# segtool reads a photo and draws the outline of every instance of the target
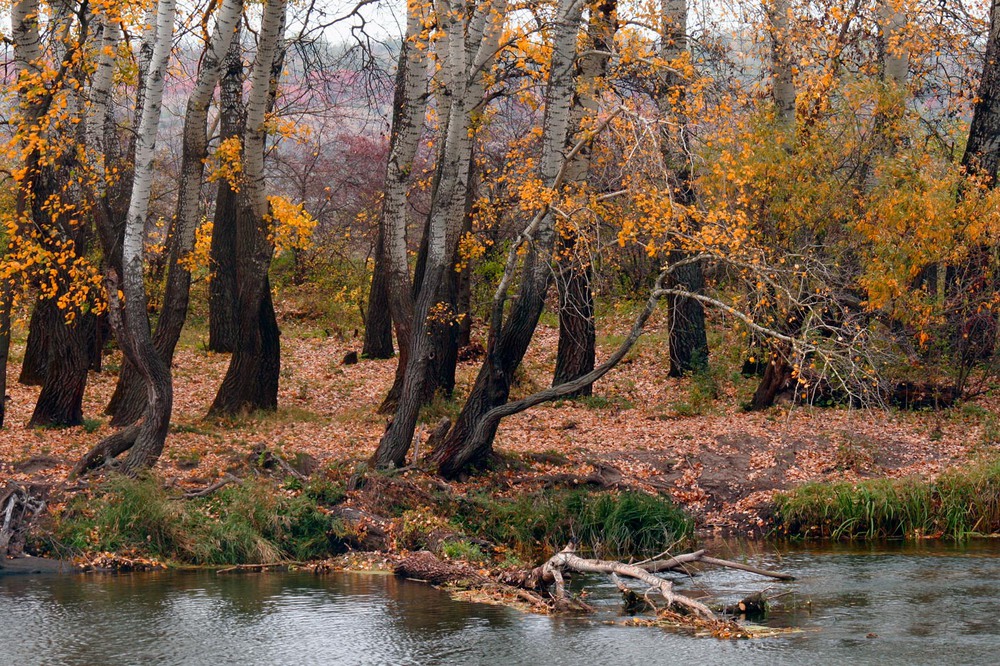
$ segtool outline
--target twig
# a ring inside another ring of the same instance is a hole
[[[229,473],[227,473],[222,479],[202,489],[184,492],[184,499],[191,499],[204,497],[209,495],[229,484],[234,483],[238,485],[243,484],[241,479]]]

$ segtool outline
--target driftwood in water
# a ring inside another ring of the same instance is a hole
[[[761,569],[750,565],[740,563],[708,556],[705,550],[700,550],[663,560],[655,559],[636,565],[652,573],[683,569],[684,565],[698,562],[728,568],[736,569],[780,580],[794,580],[794,576],[785,573]]]
[[[22,553],[27,532],[31,521],[43,511],[46,505],[44,497],[44,491],[40,491],[35,487],[26,488],[18,484],[9,483],[0,492],[0,559],[10,556],[17,556]]]
[[[723,609],[726,614],[734,616],[742,616],[750,618],[761,618],[766,616],[768,608],[768,599],[763,592],[756,592]]]
[[[492,584],[494,581],[466,565],[447,562],[441,560],[428,551],[420,551],[411,554],[396,564],[393,571],[396,575],[437,585],[448,584],[466,586],[482,586]]]
[[[792,580],[790,575],[756,568],[751,566],[710,557],[702,550],[665,559],[657,558],[633,564],[615,561],[582,558],[576,555],[572,544],[531,570],[517,570],[504,572],[492,578],[465,565],[443,562],[429,552],[414,553],[403,560],[396,566],[396,574],[441,585],[457,585],[461,587],[498,588],[506,591],[519,590],[528,591],[531,596],[527,599],[534,603],[541,602],[550,610],[565,611],[592,611],[588,605],[570,596],[566,590],[565,579],[569,573],[602,573],[610,575],[625,597],[627,609],[633,612],[646,605],[657,611],[687,616],[699,621],[721,622],[714,612],[704,604],[674,591],[672,582],[654,573],[681,569],[687,564],[700,563],[733,568],[784,580]],[[648,588],[641,596],[621,581],[622,577],[637,580]],[[660,607],[654,602],[651,593],[664,600],[667,605]]]
[[[428,551],[420,551],[411,554],[397,563],[394,569],[396,575],[437,585],[451,585],[463,588],[474,588],[516,598],[539,610],[547,610],[548,606],[543,598],[532,591],[493,580],[468,566],[443,561]]]

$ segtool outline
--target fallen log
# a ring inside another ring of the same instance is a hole
[[[759,575],[787,581],[794,580],[794,576],[785,573],[762,569],[749,565],[708,556],[704,549],[687,554],[681,555],[665,560],[653,560],[636,565],[651,573],[675,570],[683,567],[683,565],[697,562],[745,571]]]
[[[562,572],[573,571],[584,573],[596,573],[615,574],[639,580],[660,593],[667,603],[667,609],[681,610],[698,617],[708,620],[716,619],[714,612],[702,603],[673,591],[671,581],[658,577],[641,567],[616,561],[585,559],[575,555],[575,547],[572,543],[547,561],[543,567],[543,575],[552,577],[555,584],[555,597],[557,601],[566,598]]]
[[[398,561],[394,568],[394,574],[408,579],[421,581],[441,586],[452,586],[464,589],[478,589],[485,592],[515,597],[537,609],[547,611],[549,607],[545,600],[533,591],[499,582],[466,565],[442,561],[429,551],[417,551]]]
[[[575,547],[572,543],[541,565],[528,570],[514,570],[502,572],[491,577],[466,565],[446,562],[426,551],[414,553],[400,561],[394,569],[397,575],[434,584],[513,595],[537,606],[556,611],[592,612],[594,608],[566,593],[566,576],[571,573],[607,573],[623,593],[627,612],[634,612],[648,605],[662,621],[685,623],[703,629],[710,629],[713,635],[731,637],[745,633],[737,625],[720,617],[705,604],[675,591],[671,580],[659,577],[654,573],[681,569],[687,564],[699,562],[744,570],[784,580],[793,579],[790,575],[761,569],[707,556],[703,550],[663,559],[656,558],[633,564],[616,561],[582,558],[575,553]],[[622,577],[642,582],[648,588],[644,593],[636,592],[623,582]],[[660,596],[666,603],[662,607],[654,603],[651,596]]]

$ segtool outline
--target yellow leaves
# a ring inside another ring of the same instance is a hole
[[[311,245],[311,238],[317,222],[304,208],[304,204],[294,204],[283,197],[277,196],[268,196],[269,212],[264,221],[271,223],[271,240],[278,252],[289,250],[301,250],[308,249]]]
[[[242,179],[242,145],[241,140],[237,135],[221,141],[218,147],[207,163],[207,178],[210,183],[220,180],[225,180],[234,192],[239,192]]]
[[[470,262],[480,259],[485,255],[486,247],[474,234],[467,232],[460,238],[458,249],[459,261],[455,267],[455,271],[460,273],[466,269]]]

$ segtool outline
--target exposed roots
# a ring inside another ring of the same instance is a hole
[[[91,471],[110,466],[116,458],[133,447],[140,432],[139,426],[133,425],[115,432],[101,441],[79,460],[70,473],[70,478],[75,478],[86,474]]]

